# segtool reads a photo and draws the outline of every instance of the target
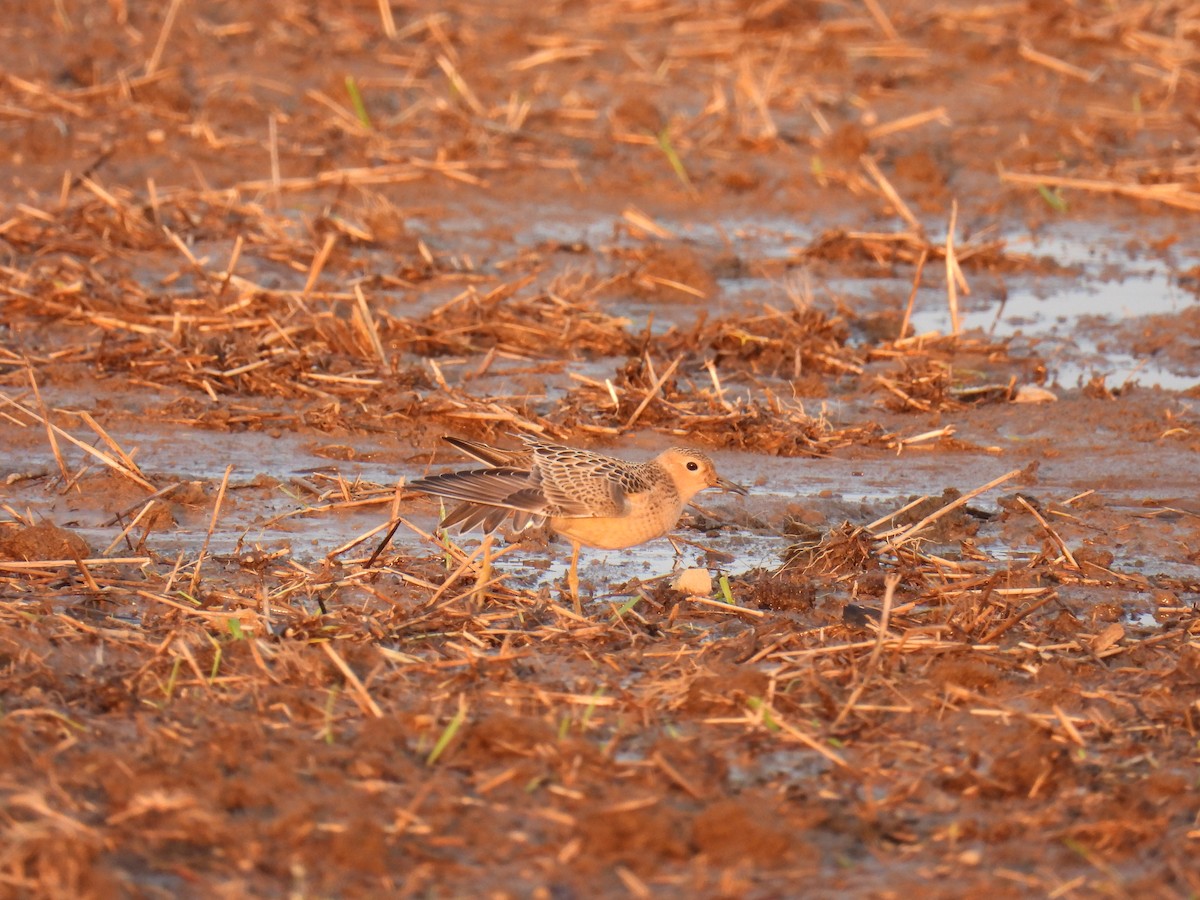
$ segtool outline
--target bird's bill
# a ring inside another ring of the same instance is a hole
[[[716,479],[714,486],[728,492],[735,493],[744,496],[748,495],[748,490],[744,487],[719,476]]]

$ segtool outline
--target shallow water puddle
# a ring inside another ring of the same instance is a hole
[[[1128,232],[1100,230],[1091,224],[1060,223],[1045,228],[1038,236],[1016,231],[1005,234],[1005,252],[1047,259],[1060,268],[1077,268],[1078,274],[1017,274],[1004,277],[1004,297],[988,297],[984,288],[975,296],[959,297],[961,330],[1030,345],[1046,359],[1052,380],[1065,389],[1083,384],[1102,374],[1113,387],[1133,379],[1144,385],[1184,391],[1200,379],[1197,365],[1136,355],[1121,348],[1108,331],[1114,324],[1146,316],[1179,314],[1197,302],[1196,295],[1180,286],[1178,275],[1200,260],[1200,248],[1191,240],[1178,241],[1168,252],[1138,251],[1134,247],[1153,245],[1141,224]],[[634,329],[662,333],[673,324],[688,324],[703,310],[714,316],[765,304],[787,309],[796,297],[812,296],[820,306],[832,295],[860,314],[903,309],[911,283],[888,275],[816,278],[799,269],[781,276],[764,277],[746,273],[717,277],[720,296],[703,298],[680,297],[681,302],[663,304],[663,298],[627,298],[611,309],[631,317]],[[811,225],[776,219],[759,221],[730,217],[714,223],[660,221],[675,237],[714,259],[728,253],[744,260],[782,262],[813,238]],[[588,220],[567,212],[564,219],[544,219],[525,227],[517,237],[532,244],[553,238],[576,241],[593,249],[615,244],[637,246],[643,242],[622,236],[622,219]],[[912,333],[950,333],[952,324],[943,288],[920,290],[911,320]],[[926,282],[941,283],[940,266],[927,269]]]

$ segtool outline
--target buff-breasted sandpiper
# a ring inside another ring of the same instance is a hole
[[[511,515],[514,532],[547,522],[553,531],[571,541],[573,552],[567,581],[575,607],[579,610],[578,559],[581,545],[601,549],[625,549],[666,535],[675,527],[685,507],[697,493],[711,487],[746,495],[746,489],[718,475],[711,459],[699,451],[682,448],[668,449],[650,461],[635,463],[522,435],[523,449],[504,449],[448,436],[443,439],[487,467],[428,476],[407,485],[416,491],[462,502],[441,521],[442,528],[458,526],[460,532],[481,525],[486,533],[496,530]]]

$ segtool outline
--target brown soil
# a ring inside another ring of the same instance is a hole
[[[0,897],[447,896],[577,897],[1194,896],[1198,894],[1200,700],[1200,237],[1200,7],[1186,2],[957,4],[764,2],[404,3],[299,4],[15,2],[6,5],[0,119],[0,705]],[[686,597],[668,587],[669,546],[585,556],[585,616],[563,595],[564,544],[539,534],[511,546],[435,535],[437,508],[402,482],[453,460],[440,434],[508,443],[523,431],[636,458],[675,442],[705,447],[749,498],[705,494],[679,528],[685,560],[726,578],[713,598]],[[369,564],[387,526],[402,517],[397,538]]]

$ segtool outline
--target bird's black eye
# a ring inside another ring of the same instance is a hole
[[[686,468],[690,471],[694,472],[699,470],[700,465],[695,461],[690,461],[686,463]]]

